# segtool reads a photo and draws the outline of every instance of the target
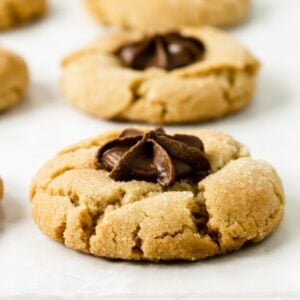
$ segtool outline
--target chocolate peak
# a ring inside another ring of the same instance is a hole
[[[189,65],[204,57],[205,47],[202,41],[191,37],[186,37],[175,32],[162,34],[157,34],[143,38],[141,41],[134,42],[126,44],[119,48],[115,53],[117,55],[124,66],[130,68],[138,70],[143,70],[151,67],[155,67],[167,70],[171,70]]]
[[[205,155],[202,141],[196,136],[180,134],[176,134],[173,136],[167,135],[162,127],[145,133],[135,129],[127,129],[123,131],[119,137],[103,145],[98,151],[96,158],[97,166],[110,172],[110,177],[118,181],[143,180],[153,182],[157,182],[163,186],[172,186],[177,180],[184,179],[189,179],[198,182],[209,174],[211,168],[208,160]]]

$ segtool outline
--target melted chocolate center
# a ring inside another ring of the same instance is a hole
[[[202,142],[198,137],[190,135],[177,134],[173,136],[167,135],[161,127],[157,129],[145,133],[135,129],[128,129],[122,132],[119,137],[103,145],[99,150],[96,157],[97,166],[110,172],[110,177],[118,181],[143,180],[153,182],[157,182],[163,186],[172,186],[177,180],[184,179],[188,179],[198,182],[209,174],[211,169],[210,164],[204,152],[204,147]]]
[[[203,42],[195,38],[183,36],[176,32],[164,34],[157,34],[146,37],[140,41],[129,43],[124,45],[117,50],[115,54],[116,54],[124,66],[130,68],[137,70],[144,70],[151,67],[155,67],[167,70],[171,70],[189,65],[204,57],[205,49]]]

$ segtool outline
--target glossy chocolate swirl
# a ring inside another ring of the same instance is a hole
[[[192,180],[198,182],[209,174],[211,169],[210,164],[204,152],[204,147],[202,141],[196,136],[180,134],[176,134],[173,136],[167,135],[161,127],[157,129],[145,133],[135,129],[127,129],[123,131],[119,137],[106,143],[98,150],[96,158],[97,166],[110,172],[110,177],[117,181],[143,180],[153,182],[157,182],[163,186],[172,186],[177,180],[184,179]]]
[[[186,37],[175,32],[164,34],[157,34],[146,37],[140,41],[129,43],[124,45],[115,52],[124,66],[130,68],[138,70],[144,70],[151,67],[155,67],[167,70],[171,70],[189,65],[203,58],[205,51],[205,47],[202,41],[191,37]]]

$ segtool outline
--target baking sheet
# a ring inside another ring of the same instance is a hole
[[[0,207],[0,299],[65,299],[128,298],[200,299],[215,299],[295,299],[300,297],[299,272],[300,237],[298,233],[300,226],[299,168],[300,90],[299,77],[300,63],[299,56],[300,50],[299,25],[300,0],[256,0],[252,18],[245,24],[229,31],[243,42],[263,61],[255,102],[240,113],[220,121],[196,126],[220,129],[228,132],[249,146],[254,157],[266,159],[275,166],[283,179],[287,197],[286,216],[280,228],[263,243],[226,256],[193,263],[155,264],[117,262],[96,258],[70,250],[46,237],[36,228],[31,219],[28,198],[28,186],[37,169],[60,149],[79,140],[122,126],[121,124],[99,121],[80,112],[65,103],[57,85],[60,72],[59,63],[62,57],[70,51],[84,45],[105,30],[92,22],[83,10],[80,1],[68,0],[52,0],[50,15],[42,21],[26,28],[0,33],[0,44],[18,52],[27,60],[31,71],[31,86],[24,102],[17,108],[0,116],[0,173],[5,182],[6,192],[5,198]]]

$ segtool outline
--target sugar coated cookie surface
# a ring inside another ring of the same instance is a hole
[[[197,260],[226,253],[240,248],[246,243],[255,243],[261,241],[277,228],[283,217],[285,199],[281,181],[274,169],[266,162],[252,159],[246,148],[227,134],[209,130],[187,131],[167,135],[160,130],[142,135],[133,131],[107,133],[72,146],[62,151],[40,169],[32,184],[31,191],[31,202],[34,221],[41,230],[48,236],[70,248],[102,257],[130,260]],[[174,181],[166,182],[170,174],[175,174]],[[151,150],[154,154],[150,161],[148,156]],[[207,172],[206,159],[209,163],[210,172]],[[132,153],[136,159],[130,164]],[[138,177],[150,180],[141,180],[131,179]],[[191,157],[202,161],[192,161]],[[124,180],[115,180],[118,176]],[[198,164],[197,170],[192,168]]]

